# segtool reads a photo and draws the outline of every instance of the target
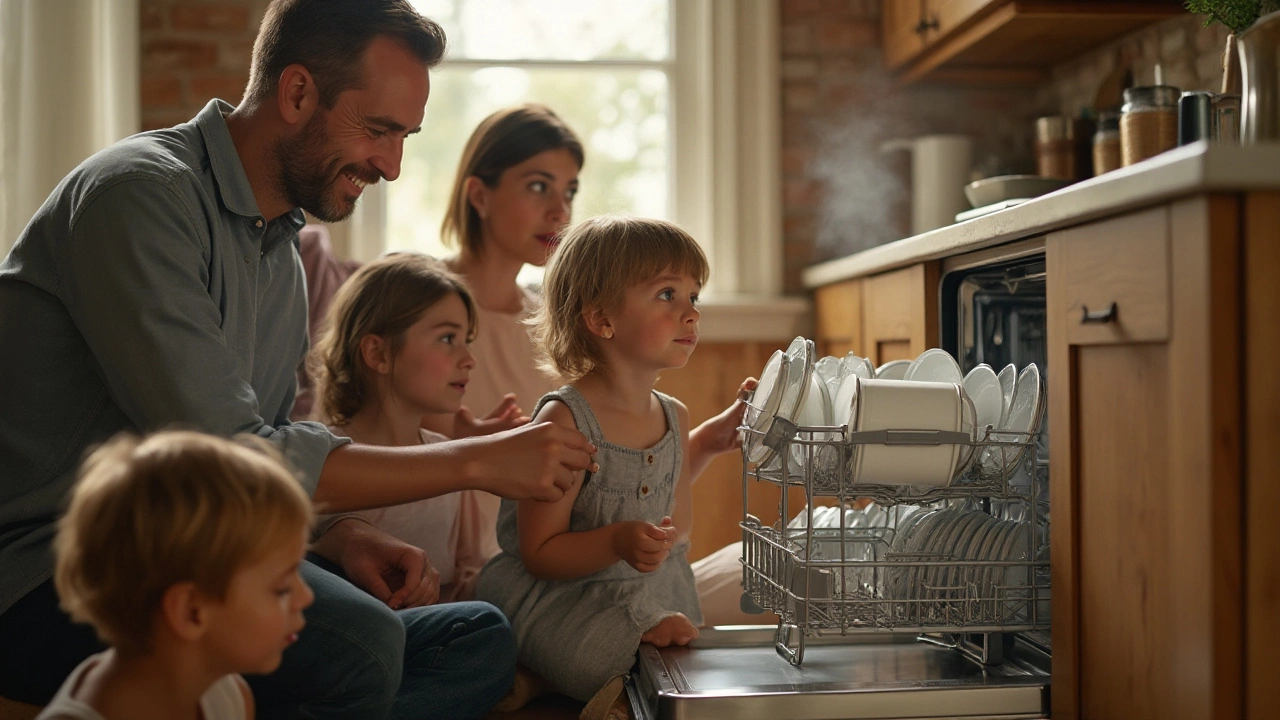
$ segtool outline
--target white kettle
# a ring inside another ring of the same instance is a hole
[[[972,140],[969,136],[949,134],[935,134],[909,139],[896,139],[882,142],[881,151],[909,150],[912,154],[912,221],[911,234],[916,235],[954,223],[957,214],[970,208],[964,193],[964,186],[968,182],[972,163]]]

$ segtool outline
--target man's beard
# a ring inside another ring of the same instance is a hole
[[[370,184],[380,179],[378,172],[352,164],[338,169],[338,159],[326,160],[330,141],[325,125],[325,111],[317,111],[296,135],[279,139],[273,145],[274,160],[278,169],[276,181],[280,193],[292,205],[303,209],[324,222],[337,222],[347,219],[355,209],[355,202],[336,192],[335,187],[340,175],[349,174]]]

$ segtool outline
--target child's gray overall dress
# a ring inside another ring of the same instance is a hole
[[[630,670],[642,634],[669,615],[682,612],[697,626],[702,622],[693,575],[687,559],[687,543],[675,548],[658,570],[644,575],[622,560],[590,576],[570,581],[540,581],[528,573],[521,560],[516,521],[517,502],[503,500],[496,530],[501,552],[486,565],[478,581],[477,598],[497,605],[510,618],[517,642],[520,663],[549,681],[560,692],[586,702],[609,680]],[[657,525],[672,511],[682,458],[682,437],[673,399],[655,391],[665,413],[668,431],[656,445],[643,451],[609,444],[584,397],[570,385],[542,397],[533,416],[550,400],[559,400],[571,409],[577,427],[597,448],[598,473],[588,474],[571,511],[570,532],[587,531],[620,521],[643,520]]]

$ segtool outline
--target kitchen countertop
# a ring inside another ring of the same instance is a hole
[[[1219,191],[1280,190],[1280,144],[1252,145],[1212,145],[1202,141],[1161,154],[1141,163],[1093,178],[1007,209],[809,267],[803,275],[805,287],[810,288],[1015,241],[1111,215],[1197,193]]]

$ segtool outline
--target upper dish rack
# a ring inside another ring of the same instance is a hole
[[[805,636],[889,632],[941,635],[945,638],[981,636],[968,653],[983,663],[1000,663],[1000,633],[1049,628],[1049,590],[1047,462],[1036,457],[1037,434],[985,428],[977,440],[962,432],[895,430],[849,433],[845,427],[825,426],[801,427],[778,416],[766,431],[743,427],[774,451],[763,467],[751,463],[743,451],[743,607],[757,606],[780,615],[775,641],[779,654],[795,665],[802,663]],[[912,447],[956,445],[969,460],[947,486],[939,487],[885,486],[854,477],[849,469],[856,454],[873,445]],[[748,489],[753,481],[778,491],[779,522],[768,526],[746,511]],[[806,503],[800,515],[794,515],[787,488],[804,487]],[[824,498],[836,500],[835,520],[813,501]]]

